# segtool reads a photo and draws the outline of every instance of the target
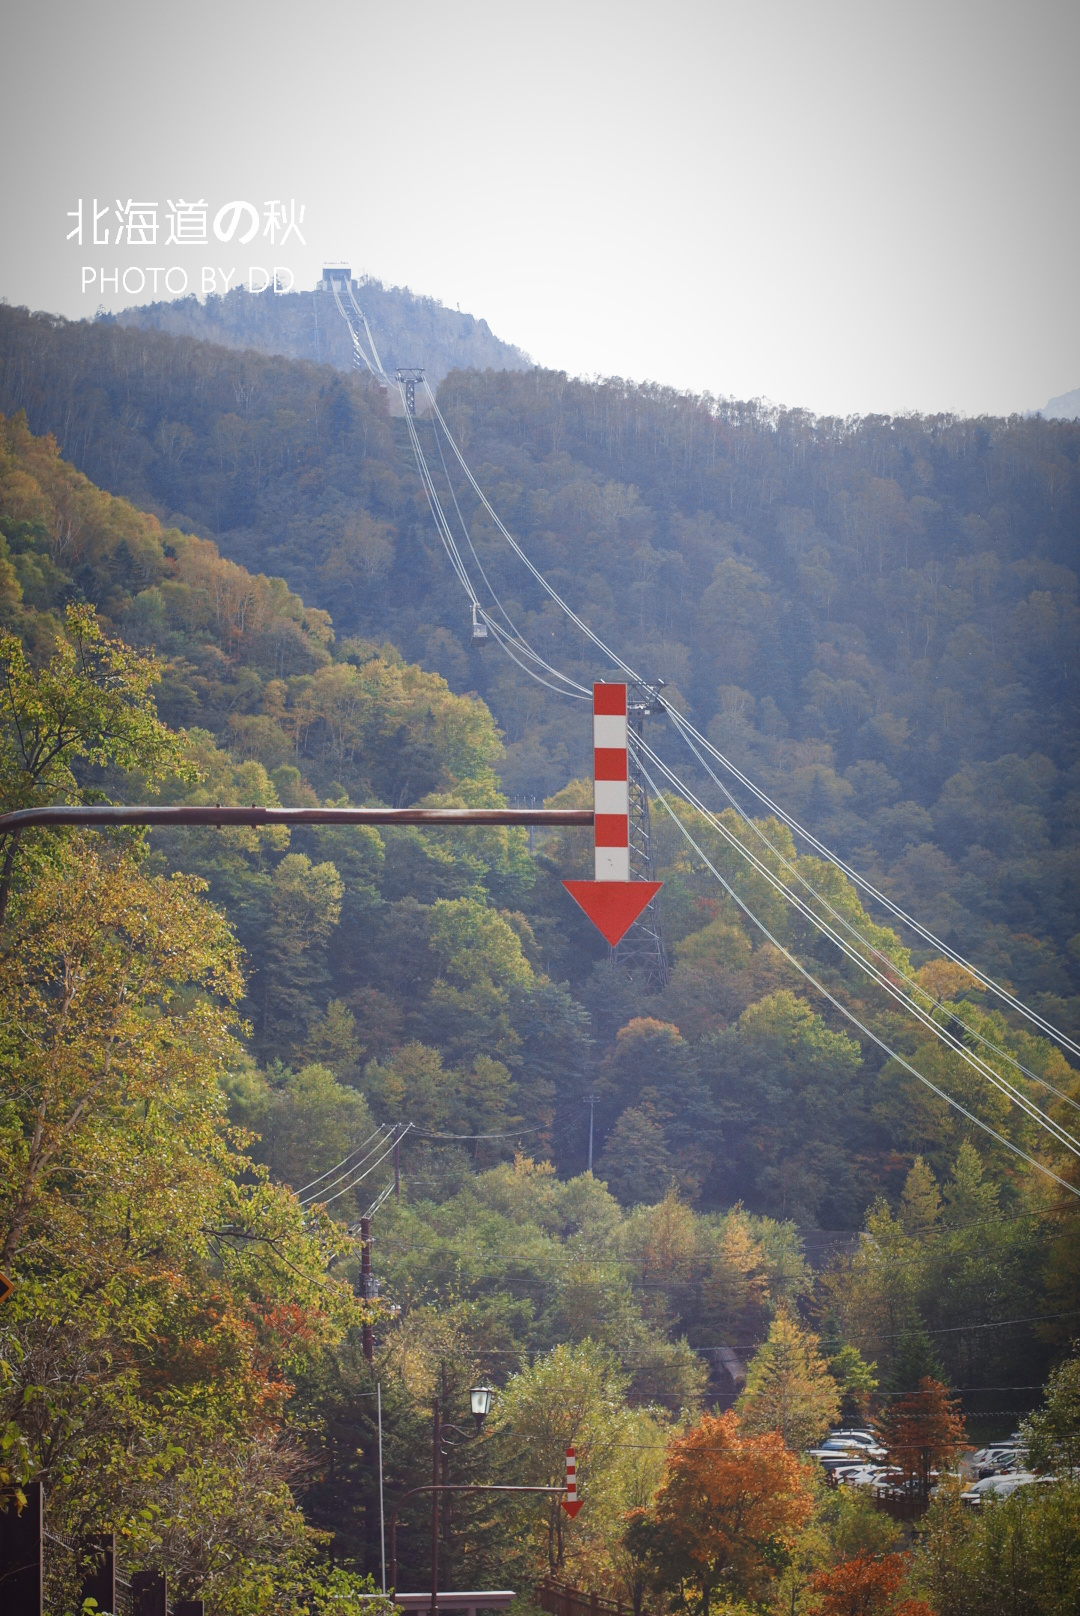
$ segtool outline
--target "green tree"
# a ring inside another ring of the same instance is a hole
[[[737,1405],[744,1431],[754,1434],[777,1430],[788,1447],[797,1452],[814,1445],[836,1419],[840,1405],[840,1392],[819,1349],[818,1337],[802,1329],[788,1308],[782,1306],[773,1318],[767,1338],[748,1365],[746,1384]]]
[[[79,767],[137,769],[152,780],[172,765],[183,768],[178,739],[158,720],[152,692],[161,675],[157,663],[103,633],[92,606],[69,606],[50,659],[40,668],[33,667],[18,637],[8,632],[0,633],[0,803],[7,812],[56,801],[87,801],[87,786],[78,779]],[[12,890],[19,832],[0,838],[3,860],[0,870],[0,923],[4,918]],[[40,832],[31,841],[41,843]]]
[[[227,1074],[244,1063],[233,1006],[242,990],[234,939],[195,879],[158,875],[131,852],[93,835],[75,835],[59,846],[32,885],[14,889],[0,959],[0,1248],[16,1287],[0,1323],[0,1422],[26,1457],[25,1471],[45,1481],[57,1530],[79,1536],[90,1520],[117,1528],[133,1548],[166,1563],[181,1592],[204,1579],[208,1595],[228,1610],[260,1612],[276,1580],[283,1600],[298,1599],[305,1577],[319,1579],[295,1496],[296,1455],[284,1432],[291,1372],[361,1315],[348,1287],[327,1275],[327,1263],[345,1246],[325,1219],[307,1218],[289,1194],[269,1184],[242,1150],[224,1109]]]
[[[559,1345],[509,1380],[497,1406],[493,1432],[504,1433],[522,1456],[519,1462],[521,1479],[549,1486],[561,1486],[565,1479],[565,1450],[572,1445],[576,1449],[582,1496],[588,1498],[589,1478],[611,1463],[622,1425],[627,1381],[610,1350],[588,1339],[576,1345]],[[565,1565],[568,1537],[575,1530],[553,1497],[545,1508],[546,1530],[544,1534],[547,1565],[552,1576]]]
[[[1036,1470],[1064,1475],[1080,1471],[1080,1343],[1074,1342],[1072,1356],[1059,1365],[1051,1374],[1045,1390],[1045,1407],[1031,1416],[1024,1424],[1023,1435],[1029,1463]]]
[[[938,1616],[1073,1616],[1080,1610],[1080,1484],[1074,1478],[1056,1484],[1021,1487],[1009,1497],[977,1511],[968,1509],[947,1492],[933,1503],[917,1542],[912,1583]]]
[[[268,1049],[283,1053],[303,1044],[307,1029],[318,1015],[321,995],[329,986],[328,944],[339,919],[344,888],[336,867],[328,861],[314,865],[305,853],[288,853],[273,871],[269,907],[269,932],[265,947],[264,981],[260,990],[263,1010],[262,1043]]]

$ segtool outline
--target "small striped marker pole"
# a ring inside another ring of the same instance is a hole
[[[629,782],[627,685],[614,683],[596,683],[593,688],[594,819],[594,882],[564,881],[564,886],[613,947],[618,943],[658,891],[662,883],[630,880],[629,849]]]
[[[576,1457],[574,1448],[569,1446],[566,1450],[566,1496],[561,1502],[561,1506],[571,1518],[575,1517],[581,1507],[581,1501],[577,1496]]]

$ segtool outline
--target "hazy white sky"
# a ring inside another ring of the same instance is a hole
[[[81,289],[81,271],[184,264],[197,287],[201,268],[283,264],[310,287],[324,257],[470,310],[545,365],[844,412],[953,409],[999,413],[1034,407],[1080,384],[1079,4],[847,0],[687,3],[343,0],[322,6],[118,0],[9,2],[1,34],[7,158],[3,174],[0,296],[74,317],[147,299]],[[232,199],[304,203],[306,248],[270,244],[96,248],[66,240],[68,208],[156,200],[163,238],[168,199],[205,200],[211,212]]]

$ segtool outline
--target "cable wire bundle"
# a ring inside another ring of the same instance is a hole
[[[543,658],[519,631],[503,607],[477,553],[452,483],[439,434],[440,430],[478,502],[505,543],[552,602],[595,649],[630,682],[647,690],[707,777],[716,785],[740,823],[757,838],[788,880],[757,855],[715,815],[656,752],[639,738],[634,746],[637,763],[648,786],[703,863],[746,916],[818,992],[866,1037],[968,1120],[1077,1197],[1080,1190],[966,1108],[894,1050],[821,983],[763,924],[701,849],[646,768],[648,763],[793,909],[901,1007],[1053,1140],[1054,1144],[1080,1159],[1080,1141],[991,1065],[967,1040],[1076,1111],[1079,1103],[964,1018],[949,1014],[959,1032],[935,1019],[933,998],[854,921],[842,912],[770,838],[761,824],[745,812],[713,764],[744,789],[798,840],[836,870],[868,900],[968,974],[982,988],[1064,1050],[1080,1057],[1080,1045],[932,932],[838,856],[777,803],[678,712],[582,619],[553,587],[499,517],[469,467],[446,422],[425,373],[419,372],[430,407],[436,445],[453,507],[472,561],[492,601],[492,611],[483,607],[429,467],[401,377],[397,381],[414,458],[443,547],[463,591],[506,655],[530,677],[557,694],[588,701],[590,689]],[[356,359],[389,385],[367,322],[350,288],[349,297],[366,333],[375,362],[373,366],[343,306],[335,284],[335,297],[352,335]]]

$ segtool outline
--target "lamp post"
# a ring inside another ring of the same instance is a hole
[[[479,1435],[484,1420],[489,1412],[493,1395],[493,1389],[489,1387],[473,1387],[469,1389],[471,1411],[476,1422],[477,1435]]]
[[[452,1431],[467,1441],[470,1435],[458,1427],[444,1423],[440,1397],[436,1396],[433,1401],[433,1447],[431,1533],[431,1616],[437,1616],[438,1588],[439,1526],[438,1514],[440,1497],[444,1498],[448,1509],[451,1491],[458,1490],[440,1480],[440,1461],[443,1455],[443,1431]],[[470,1387],[470,1408],[476,1424],[475,1436],[479,1437],[485,1419],[490,1411],[493,1389],[487,1386]],[[393,1554],[396,1575],[396,1542]]]

